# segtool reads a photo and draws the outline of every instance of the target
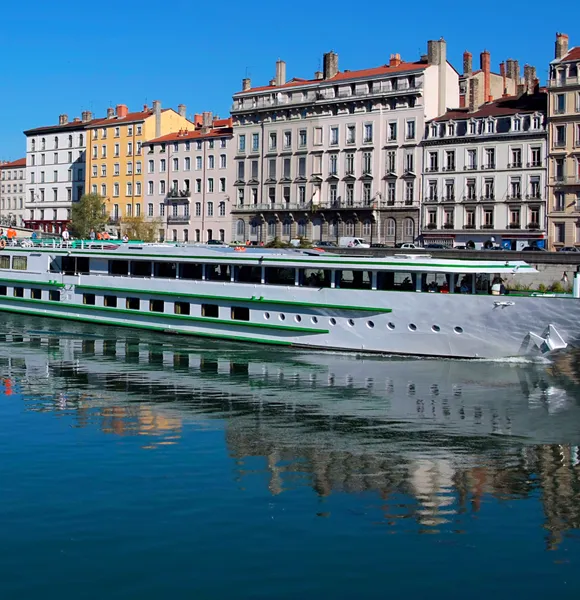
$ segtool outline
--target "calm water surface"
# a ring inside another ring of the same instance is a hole
[[[570,355],[542,364],[388,359],[292,352],[85,326],[50,320],[0,316],[0,595],[1,599],[74,598],[199,598],[490,598],[579,598],[580,592],[580,358]]]

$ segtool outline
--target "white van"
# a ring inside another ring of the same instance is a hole
[[[361,238],[353,237],[340,237],[339,240],[338,246],[341,247],[367,248],[370,248],[370,244],[365,240]]]

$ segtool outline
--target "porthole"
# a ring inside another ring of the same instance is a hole
[[[302,321],[302,317],[300,315],[296,315],[295,317],[295,321],[298,323],[300,323]]]
[[[286,319],[285,314],[281,313],[279,316],[279,318],[282,322],[283,321]]]
[[[415,331],[417,330],[417,326],[414,324],[412,323],[408,325],[408,329],[411,331]]]
[[[316,316],[312,316],[311,318],[311,322],[314,324],[317,324],[318,322],[318,318]]]
[[[433,325],[431,329],[432,329],[432,331],[437,333],[440,332],[440,326],[436,325]]]
[[[330,321],[330,324],[334,326],[335,324],[336,326],[336,319],[334,318],[330,318],[329,323]]]
[[[355,323],[353,319],[349,319],[348,322],[349,326],[354,327]]]
[[[269,312],[265,312],[264,314],[264,318],[267,320],[270,319],[270,314]]]
[[[454,332],[458,334],[462,334],[463,332],[463,328],[459,326],[457,326],[454,328]]]
[[[395,328],[395,324],[391,322],[390,321],[387,325],[387,328],[390,330],[394,330]]]
[[[372,329],[375,326],[374,322],[369,320],[367,323],[367,326]]]

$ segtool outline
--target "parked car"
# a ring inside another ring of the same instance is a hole
[[[372,248],[386,248],[387,246],[386,244],[382,243],[371,243],[370,246]]]
[[[337,247],[337,243],[330,241],[318,241],[314,243],[314,246],[323,248],[328,247]]]
[[[215,245],[226,246],[227,244],[223,241],[215,239],[213,239],[207,241],[207,245]]]
[[[447,247],[442,244],[434,243],[429,243],[431,244],[426,244],[423,249],[436,250],[444,250],[448,249]]]
[[[557,251],[560,252],[580,252],[580,251],[577,247],[571,246],[563,246],[565,247],[558,248]]]
[[[396,245],[397,248],[402,249],[421,249],[421,248],[418,244],[407,242],[409,243],[400,243]]]
[[[527,246],[521,249],[522,252],[529,252],[527,251],[536,252],[544,252],[547,250],[546,249],[541,247],[535,246]]]
[[[467,250],[467,249],[466,245],[456,245],[452,248],[455,250]]]

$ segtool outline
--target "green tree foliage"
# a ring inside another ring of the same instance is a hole
[[[145,242],[152,242],[156,241],[160,227],[163,228],[163,223],[161,219],[150,219],[146,220],[143,216],[135,216],[133,217],[124,217],[121,221],[121,230],[123,235],[127,235],[130,240],[137,240]]]
[[[107,222],[108,217],[104,212],[104,198],[97,194],[86,194],[81,197],[79,202],[72,205],[70,228],[73,236],[84,239],[88,239],[92,228],[96,232],[103,231]]]

